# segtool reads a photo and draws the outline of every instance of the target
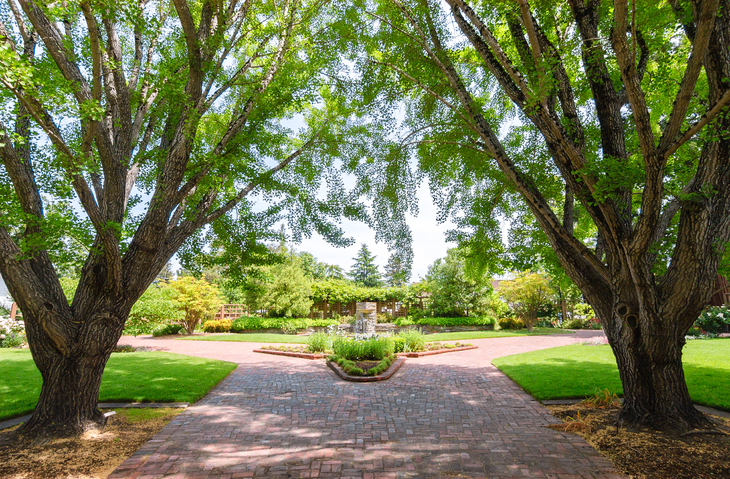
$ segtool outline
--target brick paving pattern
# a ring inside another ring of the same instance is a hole
[[[342,381],[321,362],[252,353],[256,345],[245,343],[217,343],[123,338],[119,343],[161,347],[167,350],[236,360],[240,366],[206,397],[182,413],[110,475],[109,479],[134,478],[352,478],[365,479],[410,477],[425,478],[505,478],[602,479],[621,478],[608,461],[577,436],[560,433],[543,426],[561,422],[490,364],[493,357],[574,342],[578,337],[515,338],[471,340],[479,349],[409,360],[388,382],[356,383]]]

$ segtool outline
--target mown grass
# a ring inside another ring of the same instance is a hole
[[[209,341],[252,342],[263,343],[306,344],[309,336],[297,335],[291,335],[272,333],[223,333],[221,334],[214,334],[174,337],[180,340]],[[533,333],[526,330],[473,331],[427,334],[425,337],[426,341],[440,341],[507,337],[573,333],[570,331],[552,328],[534,328]]]
[[[574,333],[571,331],[553,328],[534,328],[532,332],[528,332],[526,329],[520,330],[475,331],[454,332],[427,334],[425,337],[426,341],[437,341],[460,340],[472,339],[495,338],[540,335],[565,334],[569,334]]]
[[[237,367],[234,363],[161,352],[138,352],[134,353],[114,353],[107,364],[102,380],[99,401],[106,402],[194,402],[201,398],[231,372]],[[39,396],[41,387],[41,376],[32,359],[29,350],[0,350],[0,421],[32,412]]]
[[[538,400],[565,398],[583,398],[594,394],[596,390],[606,389],[621,396],[623,392],[614,356],[608,345],[571,345],[498,358],[491,362]],[[686,380],[691,398],[695,403],[719,409],[730,410],[730,340],[723,339],[689,341],[683,352],[683,361]]]
[[[221,334],[210,334],[202,336],[187,336],[175,337],[175,339],[183,340],[208,341],[250,342],[265,343],[298,344],[306,344],[308,340],[308,336],[300,335],[292,335],[272,333],[223,333]]]

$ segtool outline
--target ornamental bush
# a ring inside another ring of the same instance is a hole
[[[327,327],[331,325],[338,325],[339,321],[335,319],[324,319],[292,318],[272,318],[250,317],[243,317],[235,320],[231,326],[231,332],[242,332],[247,330],[270,329],[281,329],[285,324],[296,329],[305,329],[311,327]]]
[[[730,325],[730,307],[726,305],[724,306],[712,306],[705,309],[695,323],[695,326],[701,330],[715,334],[724,332]]]
[[[0,317],[0,347],[4,348],[19,347],[26,343],[24,324],[22,321],[16,321],[6,317]]]
[[[425,350],[425,338],[424,334],[417,330],[411,330],[402,332],[398,336],[404,340],[402,352],[412,352]]]
[[[333,349],[335,356],[353,361],[360,360],[380,360],[393,354],[394,348],[393,340],[390,338],[373,336],[367,339],[362,340],[346,338],[337,338],[333,343]]]
[[[175,323],[176,324],[158,325],[152,332],[152,336],[156,337],[168,335],[183,334],[185,330],[183,326]]]
[[[209,333],[222,333],[229,332],[232,324],[232,320],[228,319],[221,319],[219,320],[211,320],[204,323],[202,328],[204,332]]]
[[[527,328],[523,320],[519,318],[512,318],[506,317],[508,318],[503,318],[498,321],[500,329],[509,330],[514,330]]]
[[[495,317],[485,316],[475,316],[471,317],[424,317],[416,321],[415,324],[437,326],[483,326],[494,325],[496,321]]]
[[[334,338],[332,335],[327,334],[318,332],[313,334],[309,337],[307,342],[308,346],[308,351],[314,353],[320,352],[324,352],[332,349]]]

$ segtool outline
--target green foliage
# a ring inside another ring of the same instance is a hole
[[[408,326],[416,324],[414,320],[409,317],[398,317],[393,323],[397,326]]]
[[[401,351],[406,352],[424,351],[426,343],[424,334],[417,330],[411,328],[411,330],[400,332],[397,337],[403,340]]]
[[[347,374],[353,376],[373,376],[378,375],[386,371],[397,358],[396,356],[391,356],[381,359],[378,364],[364,372],[361,368],[357,367],[354,361],[339,357],[333,357],[329,360],[334,360],[343,370]]]
[[[393,344],[392,339],[388,338],[373,337],[365,340],[359,340],[348,338],[340,338],[334,339],[333,346],[334,355],[346,359],[353,360],[380,360],[393,354]]]
[[[373,288],[382,286],[383,282],[377,267],[374,262],[375,258],[369,250],[366,244],[362,244],[361,248],[358,252],[357,256],[353,258],[355,262],[348,274],[353,281],[363,286]]]
[[[394,353],[400,353],[404,351],[405,343],[405,338],[403,337],[400,334],[392,337],[394,348]]]
[[[537,320],[537,312],[548,303],[553,292],[547,279],[542,275],[535,273],[523,272],[518,274],[514,280],[508,281],[503,281],[500,285],[500,293],[524,322],[528,330],[532,330]]]
[[[730,307],[726,306],[707,307],[695,322],[695,326],[701,330],[714,334],[725,332],[730,326]]]
[[[324,327],[332,325],[337,325],[340,323],[335,319],[319,319],[297,318],[272,318],[250,317],[243,317],[235,320],[231,327],[231,332],[238,332],[262,329],[282,329],[285,323],[291,328],[300,329],[305,329],[311,327]]]
[[[499,319],[498,324],[500,329],[505,330],[513,330],[522,329],[526,328],[526,325],[522,319],[516,318],[507,317]]]
[[[150,286],[132,308],[125,326],[125,330],[124,334],[135,335],[151,334],[159,325],[163,325],[172,321],[182,321],[185,317],[185,313],[180,302],[176,299],[176,294],[174,289],[170,287],[167,283],[161,281]]]
[[[409,265],[406,265],[402,258],[395,254],[394,254],[389,257],[388,262],[384,269],[386,274],[384,274],[386,283],[390,286],[404,286],[408,281],[411,274]]]
[[[204,323],[202,328],[204,332],[209,333],[222,333],[229,332],[231,328],[232,324],[232,320],[228,319],[222,319],[218,320],[211,320]]]
[[[376,316],[376,322],[379,323],[390,323],[392,320],[392,316],[388,313],[377,313]]]
[[[496,324],[496,318],[489,316],[471,316],[469,317],[424,317],[416,321],[414,323],[420,325],[443,326],[487,326]]]
[[[222,301],[221,294],[217,287],[209,283],[203,279],[200,280],[190,276],[185,276],[169,283],[170,288],[174,291],[172,296],[179,305],[180,310],[184,311],[185,315],[182,321],[187,334],[192,334],[195,328],[202,320],[212,316],[218,309]]]
[[[426,288],[431,294],[431,300],[429,304],[429,310],[433,316],[454,317],[487,314],[494,314],[493,310],[495,303],[491,295],[492,290],[489,278],[485,275],[470,276],[466,271],[464,252],[457,249],[449,249],[446,257],[435,261],[429,268],[426,278]]]
[[[183,325],[175,323],[176,324],[158,325],[152,332],[153,337],[182,334],[186,331]]]
[[[261,296],[260,304],[264,309],[268,309],[271,316],[288,318],[308,316],[312,304],[310,284],[301,267],[299,259],[295,256],[289,256],[285,262],[271,266],[267,269],[271,279],[265,286],[265,293]]]
[[[333,340],[334,342],[334,336],[324,333],[317,332],[309,336],[307,341],[307,345],[308,351],[315,353],[319,352],[323,352],[332,350]]]

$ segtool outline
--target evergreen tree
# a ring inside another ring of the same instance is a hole
[[[364,243],[354,259],[355,263],[349,273],[352,280],[367,287],[379,287],[384,285],[377,267],[374,262],[375,258]]]
[[[406,266],[401,258],[395,254],[392,254],[389,259],[385,267],[385,273],[386,283],[390,286],[401,286],[406,284],[410,277],[410,269]]]

